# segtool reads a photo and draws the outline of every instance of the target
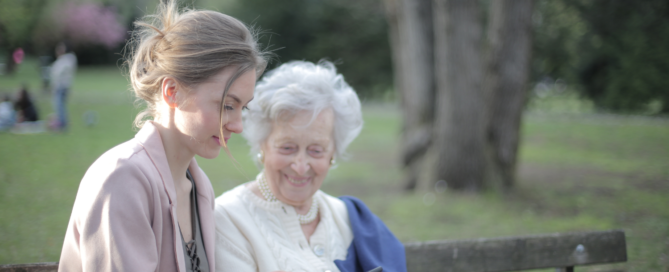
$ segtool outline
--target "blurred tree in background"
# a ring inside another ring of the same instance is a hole
[[[274,51],[276,58],[270,65],[270,69],[290,60],[304,60],[316,62],[322,59],[327,59],[336,63],[339,71],[344,75],[348,83],[364,98],[377,97],[386,93],[392,87],[392,66],[388,39],[387,26],[381,1],[375,0],[288,0],[284,1],[264,0],[245,0],[220,4],[215,1],[200,1],[195,4],[203,8],[213,8],[237,18],[244,22],[261,30],[261,43]]]
[[[53,55],[54,46],[60,41],[65,40],[69,42],[79,57],[80,64],[100,64],[104,65],[115,64],[121,57],[120,52],[123,47],[127,32],[132,26],[134,19],[143,16],[144,12],[154,7],[157,0],[100,0],[82,1],[60,0],[47,1],[41,0],[0,0],[0,51],[1,55],[0,62],[6,62],[6,68],[11,70],[11,58],[8,57],[15,48],[22,47],[31,56]]]
[[[577,89],[601,109],[622,112],[648,112],[649,105],[656,109],[651,113],[669,113],[669,77],[664,76],[669,68],[669,17],[669,2],[662,0],[628,1],[620,0],[538,0],[534,17],[532,80],[536,81],[547,78],[562,79]],[[383,0],[290,0],[282,1],[260,0],[182,0],[183,5],[217,10],[232,15],[263,31],[262,43],[275,50],[276,58],[270,68],[290,60],[317,61],[324,58],[337,62],[340,70],[363,97],[376,97],[386,94],[392,94],[393,76],[387,24],[384,15]],[[53,46],[67,35],[61,30],[64,23],[57,12],[71,2],[81,5],[95,5],[101,10],[113,12],[114,16],[93,16],[103,18],[115,18],[117,24],[127,30],[132,30],[132,22],[154,8],[158,0],[52,0],[0,0],[0,62],[4,62],[7,70],[13,69],[10,55],[15,48],[22,47],[28,55],[52,55]],[[75,50],[82,64],[117,64],[123,47],[123,42],[111,47],[103,42],[76,45]],[[480,1],[483,15],[488,12],[491,1]],[[487,16],[483,16],[483,26],[487,25]]]
[[[0,51],[2,51],[5,60],[5,72],[9,74],[14,71],[15,64],[12,59],[11,55],[15,48],[22,47],[29,43],[33,32],[37,24],[41,17],[45,1],[43,0],[26,0],[22,1],[10,0],[0,0]]]
[[[669,113],[669,79],[666,75],[669,70],[669,2],[662,0],[628,1],[618,0],[609,1],[599,0],[557,0],[555,1],[539,1],[536,19],[534,72],[535,78],[546,76],[565,79],[569,83],[575,84],[581,92],[601,109],[619,112],[637,112],[648,111],[649,105],[655,105],[655,112]]]
[[[435,64],[434,44],[433,9],[432,0],[384,0],[389,28],[394,71],[394,86],[402,107],[402,145],[400,155],[404,168],[405,180],[404,188],[409,191],[414,190],[417,186],[423,172],[422,162],[432,142],[433,126],[436,105],[435,101],[436,91],[435,73],[432,72]]]
[[[316,62],[323,58],[334,61],[346,79],[364,99],[388,94],[392,87],[392,70],[386,23],[381,2],[373,0],[304,0],[272,1],[268,0],[222,1],[204,0],[184,1],[181,6],[218,10],[235,17],[260,30],[262,44],[273,50],[276,55],[270,69],[290,60],[306,60]],[[153,11],[158,0],[100,0],[78,1],[56,0],[52,1],[36,0],[15,1],[11,0],[0,0],[0,50],[7,60],[15,48],[24,47],[29,55],[52,55],[53,47],[59,40],[67,39],[72,43],[81,65],[96,64],[115,65],[120,60],[124,42],[118,42],[121,32],[124,39],[127,30],[132,30],[132,22],[145,14]]]
[[[533,0],[498,0],[482,5],[478,1],[456,0],[423,1],[411,0],[385,0],[393,52],[396,88],[403,107],[403,143],[401,155],[406,174],[405,189],[412,190],[416,187],[421,172],[432,186],[438,179],[446,183],[449,188],[464,191],[479,192],[489,188],[511,189],[514,184],[522,114],[525,103],[531,64]],[[421,162],[429,148],[435,156],[435,165],[432,171],[420,171],[423,167]]]
[[[55,18],[59,25],[61,38],[68,41],[71,46],[78,49],[79,56],[82,60],[83,64],[96,64],[101,58],[102,62],[107,61],[105,57],[112,60],[117,59],[121,56],[112,54],[110,57],[108,52],[118,52],[119,47],[123,46],[126,39],[127,33],[125,26],[121,23],[117,12],[117,8],[113,6],[105,6],[93,3],[86,3],[76,4],[72,2],[68,2],[56,10]],[[93,51],[92,57],[88,54],[91,48],[99,49]]]

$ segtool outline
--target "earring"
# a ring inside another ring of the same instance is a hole
[[[336,160],[334,156],[333,156],[330,161],[330,165],[334,165],[336,162]]]
[[[260,163],[264,163],[264,152],[262,150],[257,154],[257,158]]]

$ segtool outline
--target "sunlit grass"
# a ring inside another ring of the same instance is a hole
[[[492,193],[473,195],[422,189],[415,193],[402,193],[402,171],[398,156],[400,148],[401,111],[397,104],[368,104],[364,105],[365,126],[361,134],[350,146],[350,160],[339,160],[339,167],[331,171],[322,190],[334,195],[349,194],[362,198],[403,242],[445,239],[459,239],[588,230],[624,229],[627,235],[629,262],[613,267],[630,271],[661,271],[669,268],[669,162],[669,120],[655,118],[602,115],[591,112],[530,111],[524,119],[518,183],[515,192],[507,195]],[[117,67],[85,67],[79,70],[71,97],[69,111],[73,126],[67,132],[30,135],[0,134],[0,264],[57,261],[79,182],[90,164],[106,150],[131,138],[135,133],[132,122],[137,112],[127,81]],[[254,178],[258,171],[253,163],[244,139],[236,134],[229,142],[230,152],[240,165],[236,166],[224,152],[215,160],[197,159],[208,175],[217,195]],[[22,82],[28,82],[44,118],[51,112],[50,97],[39,90],[40,83],[35,63],[28,60],[14,76],[0,76],[0,92],[14,92]],[[94,112],[99,117],[96,126],[87,127],[83,119],[84,112]],[[567,105],[576,105],[583,102],[567,100]],[[559,102],[551,107],[560,108]],[[578,270],[598,269],[585,267]]]

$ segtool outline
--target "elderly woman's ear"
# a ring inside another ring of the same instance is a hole
[[[256,154],[258,162],[260,162],[262,164],[264,163],[264,159],[265,159],[264,155],[264,151],[262,149]]]

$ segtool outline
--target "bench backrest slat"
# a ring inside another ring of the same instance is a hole
[[[570,233],[485,239],[438,241],[405,244],[408,272],[441,271],[498,272],[557,267],[570,267],[578,265],[611,263],[627,261],[625,234],[622,230]],[[0,265],[0,272],[57,272],[57,263],[36,263],[30,264]]]
[[[627,260],[625,236],[623,231],[619,230],[571,233],[562,233],[545,235],[510,237],[486,239],[432,241],[428,242],[405,244],[408,271],[412,272],[431,271],[459,271],[482,272],[514,271],[521,270],[557,267],[566,267],[579,265],[623,262]]]

